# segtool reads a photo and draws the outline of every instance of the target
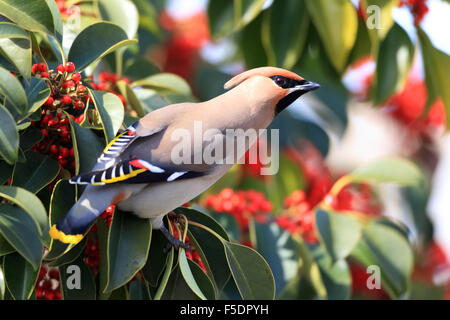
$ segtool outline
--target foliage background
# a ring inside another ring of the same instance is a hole
[[[449,55],[436,47],[420,25],[427,15],[429,1],[413,0],[326,0],[208,0],[203,10],[187,14],[183,8],[188,1],[166,1],[128,0],[63,1],[45,0],[0,0],[0,197],[0,298],[7,299],[349,299],[450,298],[448,250],[450,246],[440,235],[445,224],[445,188],[436,177],[446,170],[445,136],[449,107]],[[264,65],[284,67],[322,85],[321,89],[302,98],[275,120],[271,128],[280,128],[282,147],[279,173],[271,177],[259,176],[260,163],[236,166],[212,188],[175,212],[187,218],[181,221],[172,215],[166,221],[176,235],[192,244],[190,250],[162,252],[166,241],[158,231],[151,231],[150,223],[108,208],[79,245],[70,247],[51,241],[48,235],[49,226],[66,213],[81,191],[66,182],[70,176],[90,169],[105,145],[125,127],[152,110],[177,102],[206,100],[223,92],[223,83],[237,72]],[[376,265],[381,270],[381,288],[368,289],[366,267]],[[66,286],[73,264],[81,268],[81,290],[71,290]],[[392,18],[399,7],[410,15],[412,33]],[[371,5],[380,7],[381,29],[370,29]],[[80,83],[71,71],[58,74],[57,67],[71,61],[82,79]],[[69,104],[62,103],[64,94],[70,96]]]

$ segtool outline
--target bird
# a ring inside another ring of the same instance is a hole
[[[122,211],[151,220],[152,228],[161,230],[173,247],[177,248],[186,246],[182,241],[172,236],[163,223],[164,216],[173,210],[196,197],[218,181],[248,149],[241,150],[241,154],[233,155],[233,161],[219,161],[215,163],[174,161],[173,150],[180,141],[174,141],[174,135],[181,132],[194,133],[196,123],[201,123],[203,132],[214,129],[214,139],[199,142],[202,147],[213,147],[227,138],[226,132],[231,129],[258,130],[267,128],[275,117],[301,96],[307,92],[320,88],[319,84],[304,79],[295,73],[285,69],[267,66],[247,70],[231,78],[224,86],[225,92],[207,101],[194,103],[188,102],[169,105],[151,112],[116,136],[105,148],[90,172],[78,174],[68,181],[73,184],[86,185],[82,195],[64,217],[51,226],[49,233],[52,238],[68,244],[76,244],[81,240],[100,214],[112,204]],[[200,152],[194,147],[189,155],[189,159],[196,159]],[[228,159],[230,150],[226,149],[222,157]]]

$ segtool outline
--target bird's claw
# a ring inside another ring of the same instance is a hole
[[[165,226],[162,226],[161,229],[162,232],[167,239],[169,241],[164,249],[164,253],[165,253],[169,252],[172,247],[176,250],[177,250],[181,247],[188,251],[189,247],[189,244],[186,243],[173,236]]]

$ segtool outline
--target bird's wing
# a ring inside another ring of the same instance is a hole
[[[190,170],[185,170],[172,166],[153,164],[141,159],[131,159],[129,160],[125,160],[105,169],[91,172],[72,177],[69,182],[73,184],[81,184],[102,185],[118,183],[144,183],[167,182],[184,179],[189,179],[199,177],[206,173]]]

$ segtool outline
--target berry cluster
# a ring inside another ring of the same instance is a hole
[[[53,268],[49,267],[45,264],[43,264],[40,269],[37,281],[35,285],[36,299],[53,300],[60,300],[62,296],[61,295],[60,286],[59,273],[58,268]]]
[[[44,104],[41,109],[41,119],[37,121],[32,121],[31,125],[40,129],[43,135],[44,139],[33,147],[33,151],[49,155],[58,161],[62,167],[73,173],[75,167],[74,154],[70,133],[70,125],[69,116],[76,122],[81,123],[84,119],[83,111],[85,107],[85,102],[89,99],[86,87],[82,84],[81,77],[81,73],[75,72],[75,65],[69,61],[64,65],[57,66],[56,70],[48,70],[47,65],[43,62],[32,65],[32,74],[45,80],[51,91],[50,95]],[[72,114],[80,114],[77,118]]]
[[[263,193],[253,190],[243,190],[235,191],[230,188],[226,188],[216,195],[209,195],[204,202],[204,206],[217,212],[222,212],[232,214],[240,226],[242,231],[245,233],[248,229],[249,218],[253,217],[259,221],[265,221],[264,216],[273,210],[273,206],[265,197]]]
[[[276,219],[277,225],[293,234],[300,234],[304,240],[314,244],[317,240],[314,228],[314,215],[310,205],[307,200],[305,194],[302,190],[296,190],[284,200],[285,209]]]
[[[426,3],[427,0],[401,0],[399,7],[405,6],[409,8],[414,17],[414,23],[417,27],[420,23],[428,12],[429,10],[428,5],[427,7]]]
[[[121,94],[117,92],[118,90],[117,85],[116,85],[119,80],[123,81],[128,84],[130,84],[130,80],[128,78],[124,77],[119,78],[117,74],[105,71],[100,73],[98,77],[98,82],[94,82],[93,76],[90,76],[91,81],[90,85],[91,85],[93,89],[101,91],[107,91],[114,94],[119,97],[125,108],[127,105],[125,98]]]

